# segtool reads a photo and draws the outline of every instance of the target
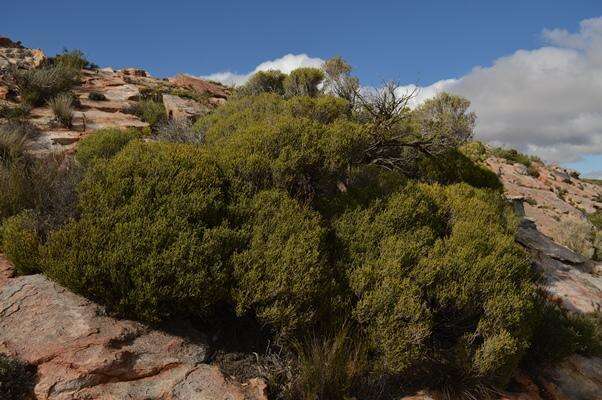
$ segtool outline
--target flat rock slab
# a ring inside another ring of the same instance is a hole
[[[36,398],[44,400],[125,399],[135,400],[139,399],[204,400],[214,399],[253,400],[265,399],[265,383],[257,379],[241,384],[226,378],[217,367],[205,364],[207,349],[199,332],[194,332],[195,341],[161,331],[151,329],[134,321],[114,319],[105,315],[102,308],[39,275],[9,278],[8,264],[0,257],[4,283],[0,289],[0,351],[38,366],[38,379],[35,389]]]

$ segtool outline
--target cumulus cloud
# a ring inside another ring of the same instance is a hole
[[[542,36],[547,45],[534,50],[518,50],[514,54],[497,59],[491,67],[476,67],[468,74],[460,78],[441,81],[420,89],[414,105],[419,103],[441,91],[448,91],[467,97],[478,116],[476,134],[478,138],[494,144],[511,146],[551,161],[566,162],[576,161],[586,154],[602,154],[602,17],[582,21],[578,32],[573,33],[558,29],[544,29]],[[400,90],[412,90],[415,86],[409,85]]]
[[[302,67],[313,67],[318,68],[322,66],[324,60],[317,58],[313,58],[305,54],[288,54],[282,57],[272,60],[266,61],[260,64],[252,71],[246,74],[239,74],[231,72],[220,72],[205,76],[203,78],[221,82],[225,84],[235,86],[243,84],[255,73],[261,71],[274,70],[278,70],[284,73],[289,73],[295,69]]]

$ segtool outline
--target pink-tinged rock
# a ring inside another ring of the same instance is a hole
[[[220,98],[227,98],[229,95],[228,90],[224,86],[202,79],[188,75],[181,74],[175,77],[169,78],[169,82],[176,86],[192,89],[196,91],[200,94],[210,93],[211,97]]]
[[[145,70],[137,68],[125,68],[125,69],[118,70],[122,75],[140,77],[147,77],[150,75]]]
[[[532,163],[531,170],[536,171],[538,176],[531,176],[523,165],[516,163],[510,163],[503,159],[495,157],[489,157],[485,162],[488,168],[497,174],[504,186],[507,196],[523,196],[528,200],[524,205],[526,216],[534,219],[538,229],[543,233],[559,243],[566,235],[567,226],[576,223],[587,223],[582,211],[586,213],[593,213],[597,209],[602,207],[602,187],[579,179],[577,174],[573,171],[552,165],[548,166],[537,162]]]
[[[189,328],[188,332],[196,338],[194,342],[172,334],[151,329],[139,323],[106,317],[102,308],[50,281],[40,274],[6,279],[0,289],[0,351],[36,365],[38,369],[37,382],[34,391],[38,400],[131,399],[207,400],[211,399],[252,400],[266,399],[264,382],[256,379],[243,384],[228,379],[214,366],[204,364],[208,350],[202,343],[202,335]],[[5,272],[8,264],[0,258],[0,264]]]
[[[188,119],[195,118],[201,115],[206,114],[210,109],[191,99],[186,99],[178,96],[167,94],[163,94],[162,98],[163,100],[163,104],[166,110],[169,119]]]

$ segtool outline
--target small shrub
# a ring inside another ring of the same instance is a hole
[[[48,104],[51,109],[52,110],[56,120],[65,128],[71,128],[73,120],[74,115],[73,102],[73,96],[69,93],[62,93],[49,100]]]
[[[89,93],[88,98],[93,101],[105,101],[107,100],[106,96],[102,93],[97,91],[93,91]]]
[[[260,71],[254,74],[243,87],[239,88],[239,92],[245,95],[257,95],[263,93],[275,93],[280,95],[284,95],[284,82],[286,75],[277,70],[269,70],[267,71]]]
[[[166,112],[164,106],[161,102],[150,100],[141,100],[134,105],[128,112],[138,116],[142,121],[147,122],[153,130],[162,123],[167,120]]]
[[[131,141],[141,136],[136,130],[122,130],[114,128],[107,128],[95,132],[87,136],[78,143],[76,154],[76,159],[86,170],[94,162],[98,160],[108,160],[120,151]]]
[[[589,259],[593,258],[596,251],[594,246],[595,234],[596,234],[595,230],[587,221],[581,220],[571,220],[565,222],[559,240],[560,244],[561,244]]]
[[[539,169],[533,164],[530,164],[527,168],[527,172],[531,177],[538,178],[540,175]]]
[[[492,150],[492,154],[500,158],[502,158],[513,163],[518,163],[522,164],[527,167],[531,166],[531,162],[539,159],[534,158],[521,153],[514,149],[494,148]]]
[[[192,143],[201,143],[203,139],[202,135],[198,127],[195,127],[192,122],[187,119],[171,119],[159,125],[156,135],[157,139],[159,140],[171,142]]]
[[[17,121],[19,122],[26,118],[30,113],[31,107],[26,104],[20,104],[15,106],[11,106],[3,104],[0,104],[0,118],[6,119],[10,121]]]
[[[36,370],[35,366],[26,364],[18,360],[7,357],[6,355],[0,354],[0,398],[10,400],[27,400],[33,397],[33,391],[35,384],[36,374]]]
[[[60,66],[73,69],[80,70],[86,67],[93,66],[86,58],[84,53],[80,50],[70,50],[64,49],[62,53],[57,55],[52,58],[53,63]]]
[[[53,97],[60,93],[69,91],[79,80],[79,73],[76,69],[59,65],[55,65],[31,70],[17,70],[12,72],[12,78],[23,101],[27,104],[35,106],[40,106],[44,104]]]
[[[1,248],[7,257],[14,265],[17,273],[23,275],[36,273],[40,271],[39,260],[39,244],[38,221],[36,216],[32,212],[24,211],[5,220],[1,229]]]
[[[315,97],[320,93],[319,86],[325,78],[324,72],[322,70],[315,68],[299,68],[294,70],[285,78],[283,83],[285,95],[288,97],[299,96],[306,96]]]
[[[587,356],[600,356],[602,352],[602,316],[599,312],[591,314],[579,314],[568,311],[556,303],[548,301],[541,296],[537,306],[538,310],[535,322],[534,335],[531,346],[526,358],[526,363],[557,362],[568,356],[577,353]]]

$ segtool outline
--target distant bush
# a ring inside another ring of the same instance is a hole
[[[72,127],[73,118],[74,114],[73,103],[73,96],[69,93],[60,93],[47,102],[54,115],[57,122],[59,122],[63,127],[68,128]]]
[[[93,101],[105,101],[107,100],[106,96],[102,93],[97,91],[93,91],[89,93],[88,98]]]
[[[50,235],[49,241],[42,249],[43,270],[47,275],[75,291],[108,306],[113,311],[150,322],[156,322],[174,315],[207,316],[215,306],[224,300],[229,292],[231,270],[229,259],[239,242],[239,236],[228,227],[227,221],[225,183],[218,169],[203,151],[193,146],[133,141],[109,161],[95,163],[86,173],[79,188],[79,206],[81,216]]]
[[[151,100],[141,100],[133,105],[127,112],[131,113],[138,116],[142,121],[147,122],[153,130],[162,123],[167,120],[167,116],[166,111],[164,105],[160,102],[155,101]]]
[[[63,52],[53,57],[52,60],[55,65],[59,65],[64,67],[71,68],[78,70],[88,67],[92,65],[86,58],[85,54],[80,50],[70,50],[64,49]]]
[[[69,91],[79,80],[79,72],[73,68],[60,65],[56,65],[30,70],[19,70],[13,71],[12,78],[23,101],[27,104],[35,106],[40,106],[44,104],[53,97],[60,93]]]
[[[17,273],[22,275],[36,273],[40,271],[39,260],[39,245],[38,220],[36,214],[26,211],[20,213],[5,220],[0,229],[0,234],[1,243],[0,248],[2,251],[13,264]]]
[[[280,95],[284,95],[284,82],[286,75],[277,70],[269,70],[267,71],[260,71],[251,76],[246,84],[239,89],[240,92],[245,95],[257,95],[263,93],[275,93]]]
[[[565,246],[588,259],[592,259],[596,253],[595,241],[596,237],[596,228],[586,221],[584,220],[571,220],[565,222],[559,240],[560,244]]]
[[[283,83],[285,95],[288,97],[299,96],[306,96],[315,97],[320,93],[319,86],[325,78],[324,72],[322,70],[315,68],[299,68],[294,70],[285,78]]]
[[[530,167],[533,161],[540,161],[537,157],[532,156],[528,156],[519,152],[515,149],[493,148],[491,153],[497,157],[505,159],[513,163],[517,163],[522,164],[527,167]]]
[[[36,370],[35,366],[26,364],[18,360],[7,357],[6,355],[0,354],[0,398],[14,400],[27,400],[32,398],[35,384],[36,374]]]
[[[132,140],[140,137],[140,134],[134,130],[122,130],[115,128],[106,128],[95,132],[87,136],[78,143],[76,154],[76,159],[86,170],[95,160],[108,160],[116,154]]]
[[[350,284],[359,299],[355,312],[360,324],[366,327],[373,347],[381,356],[382,365],[387,371],[426,381],[439,387],[453,387],[460,377],[470,377],[482,383],[505,383],[524,355],[533,317],[534,283],[527,256],[514,241],[512,231],[514,223],[505,209],[500,194],[473,189],[463,184],[446,187],[410,185],[386,201],[378,201],[369,209],[352,211],[342,216],[337,225],[337,231],[349,252]]]

